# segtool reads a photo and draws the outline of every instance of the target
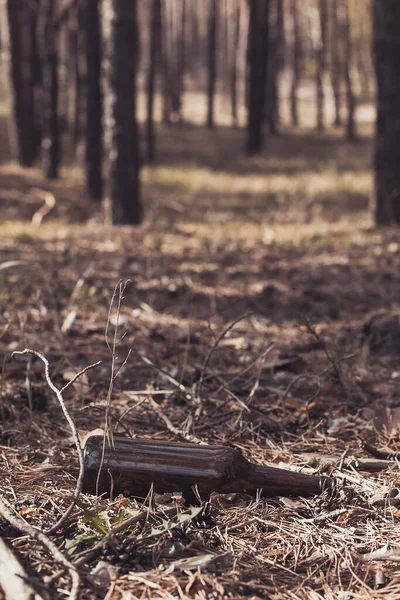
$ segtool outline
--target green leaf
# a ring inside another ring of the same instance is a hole
[[[108,515],[106,519],[104,517],[104,511],[97,513],[91,510],[88,505],[84,503],[80,498],[76,503],[79,508],[83,511],[84,522],[91,524],[95,530],[105,536],[110,530]]]
[[[202,506],[196,507],[190,505],[188,512],[182,513],[177,513],[175,520],[170,520],[162,519],[162,526],[158,528],[152,526],[150,534],[143,536],[145,538],[155,537],[163,534],[174,529],[178,528],[194,519],[196,517],[202,512],[203,508]]]

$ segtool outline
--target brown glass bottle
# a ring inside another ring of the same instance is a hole
[[[272,467],[255,465],[246,460],[238,450],[223,446],[214,446],[143,439],[128,439],[114,436],[112,448],[106,443],[102,467],[103,436],[90,436],[87,441],[84,450],[85,475],[84,480],[84,491],[88,493],[96,493],[96,482],[98,478],[98,493],[110,493],[111,488],[114,496],[120,493],[145,498],[152,484],[155,492],[160,493],[181,491],[187,500],[194,500],[193,487],[196,486],[202,498],[207,499],[211,492],[242,492],[253,494],[260,488],[264,496],[308,496],[321,493],[325,489],[331,489],[335,483],[333,478],[315,476]]]

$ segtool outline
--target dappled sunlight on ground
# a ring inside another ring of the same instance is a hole
[[[106,227],[97,208],[85,198],[82,169],[73,164],[64,167],[59,182],[44,181],[38,168],[23,170],[9,162],[0,165],[0,306],[0,352],[3,368],[0,408],[3,448],[9,447],[13,457],[5,466],[9,500],[34,508],[28,519],[41,524],[52,520],[69,505],[77,460],[53,395],[46,387],[40,367],[10,360],[12,350],[33,347],[48,356],[54,381],[62,388],[71,374],[100,359],[104,363],[67,389],[68,407],[80,432],[104,426],[112,357],[105,341],[105,328],[119,340],[115,358],[117,369],[129,354],[128,362],[114,383],[108,418],[119,435],[181,440],[192,434],[203,441],[241,448],[252,461],[314,471],[306,455],[316,458],[320,467],[339,478],[339,494],[303,500],[268,499],[267,504],[256,503],[213,507],[212,522],[178,530],[186,554],[213,551],[217,531],[224,530],[223,544],[234,550],[236,575],[244,586],[251,562],[251,593],[269,594],[277,580],[289,599],[301,588],[310,599],[318,585],[308,577],[310,567],[329,574],[326,591],[332,598],[351,589],[355,598],[365,598],[365,563],[355,561],[351,570],[326,556],[344,557],[354,541],[353,531],[364,551],[398,538],[398,514],[386,502],[396,484],[396,469],[382,468],[378,475],[363,471],[358,460],[372,460],[362,443],[379,406],[398,404],[398,356],[381,356],[367,350],[364,337],[365,322],[376,312],[400,310],[400,233],[398,229],[375,230],[368,207],[372,191],[371,158],[373,147],[366,128],[358,144],[349,144],[334,130],[323,136],[299,131],[269,139],[260,158],[243,157],[244,131],[219,128],[211,132],[193,126],[159,127],[157,166],[143,168],[144,223],[138,227]],[[123,566],[118,585],[127,585],[126,573],[136,577],[138,556],[141,575],[170,584],[168,573],[154,568],[154,555],[167,557],[174,532],[161,535],[154,544],[134,529],[134,550],[122,562],[111,547],[103,552]],[[91,511],[115,522],[138,508],[131,498],[108,499],[85,496]],[[78,507],[67,532],[75,544],[70,553],[89,547],[100,535]],[[118,317],[109,305],[118,280],[129,280]],[[238,585],[218,571],[212,581],[237,595]],[[399,440],[382,433],[376,444],[395,451]],[[43,214],[43,191],[54,196],[55,206]],[[386,569],[395,585],[397,574],[395,563]],[[40,409],[27,404],[28,388]],[[41,548],[37,548],[38,561],[46,565]],[[332,460],[326,468],[319,464],[324,456]],[[379,491],[383,504],[371,504]],[[83,525],[90,538],[80,537]]]

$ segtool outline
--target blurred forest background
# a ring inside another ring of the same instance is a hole
[[[396,600],[400,597],[398,508],[400,299],[400,0],[0,0],[0,478],[0,531],[45,596],[95,598],[117,599],[226,598]],[[71,418],[82,435],[97,428],[126,436],[225,444],[239,449],[254,462],[338,477],[338,494],[307,499],[253,499],[245,494],[219,495],[196,512],[184,506],[179,494],[143,502],[130,498],[107,499],[83,494],[60,526],[52,527],[68,509],[76,485],[77,451],[38,356],[14,362],[11,352],[25,348],[37,350],[49,359],[51,379],[64,396]],[[100,581],[90,574],[100,559],[105,560]],[[96,362],[78,378],[73,375]]]
[[[294,209],[297,221],[313,220],[318,212],[328,212],[331,219],[348,210],[365,214],[372,191],[370,139],[374,130],[376,89],[372,49],[372,8],[370,0],[253,0],[216,0],[199,3],[189,0],[134,2],[31,0],[27,2],[3,2],[2,27],[3,88],[1,93],[3,121],[3,160],[17,157],[20,165],[28,168],[41,162],[44,178],[73,177],[86,181],[86,192],[81,201],[89,212],[103,197],[108,199],[114,223],[139,223],[155,201],[184,214],[200,209],[200,214],[216,208],[213,199],[208,207],[209,197],[217,194],[219,211],[232,205],[247,212],[255,205],[275,221],[278,212],[287,215]],[[166,198],[165,187],[186,185],[195,196]],[[261,156],[251,161],[243,156]],[[204,185],[199,186],[199,172]]]

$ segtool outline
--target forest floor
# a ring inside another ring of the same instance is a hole
[[[254,462],[337,476],[337,490],[314,498],[251,498],[242,494],[216,495],[198,511],[183,506],[178,495],[140,502],[120,497],[109,500],[85,494],[53,541],[72,562],[80,558],[81,598],[154,598],[399,599],[400,579],[397,562],[400,552],[397,478],[399,353],[378,353],[363,337],[363,326],[374,313],[400,309],[400,230],[374,230],[368,210],[372,187],[372,142],[366,132],[355,145],[343,141],[341,131],[285,133],[268,141],[262,158],[243,158],[243,131],[221,128],[211,131],[188,125],[161,130],[158,166],[143,169],[144,224],[137,228],[106,228],[97,220],[96,209],[86,202],[79,168],[67,166],[58,182],[44,182],[38,169],[22,170],[8,162],[0,166],[0,304],[0,355],[3,365],[0,394],[1,494],[20,517],[43,530],[51,526],[68,506],[76,484],[78,461],[71,433],[53,393],[47,386],[40,361],[10,360],[11,351],[31,348],[48,357],[52,381],[61,388],[75,373],[101,359],[101,365],[88,371],[64,393],[68,409],[81,434],[104,427],[112,359],[104,334],[113,337],[117,320],[115,301],[109,316],[110,303],[118,280],[128,281],[118,319],[118,344],[114,357],[117,368],[131,352],[114,385],[108,414],[115,434],[181,441],[191,439],[237,447]],[[72,584],[69,575],[43,546],[1,521],[0,535],[8,540],[44,597],[65,597]],[[113,526],[137,514],[138,522],[89,553]],[[37,210],[53,196],[56,204],[40,222]],[[90,574],[101,559],[105,562],[99,575]]]

